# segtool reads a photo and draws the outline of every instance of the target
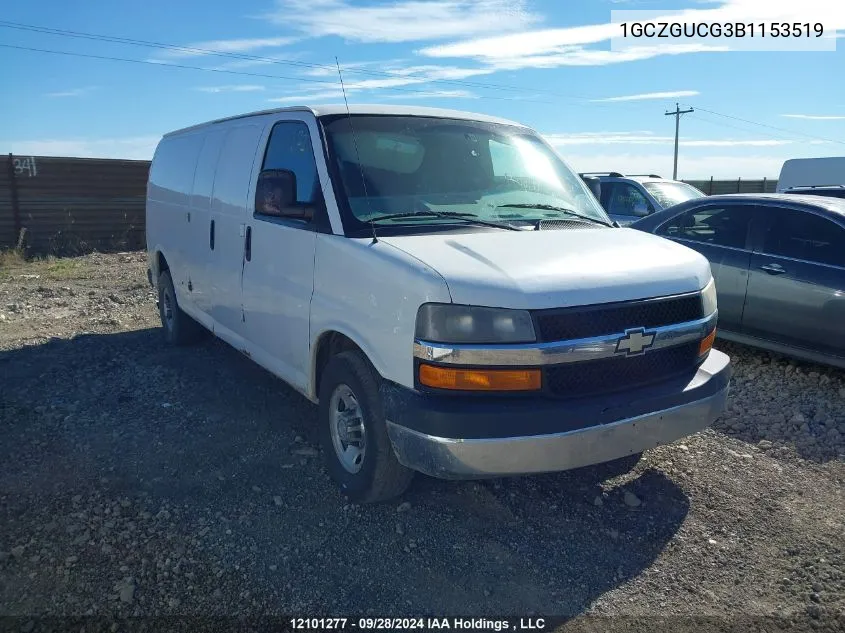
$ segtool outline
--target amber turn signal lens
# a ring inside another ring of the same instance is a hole
[[[467,391],[522,391],[539,390],[541,386],[541,370],[492,370],[454,369],[422,364],[419,368],[419,379],[421,384],[434,388]]]
[[[701,340],[699,348],[699,356],[702,356],[710,351],[714,343],[716,333],[715,329],[703,339]]]

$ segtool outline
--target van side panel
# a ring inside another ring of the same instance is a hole
[[[198,313],[194,316],[207,327],[212,328],[210,313],[211,302],[210,279],[207,271],[213,251],[216,247],[217,227],[212,225],[212,215],[211,208],[216,171],[226,133],[225,128],[212,128],[207,133],[199,156],[195,172],[191,204],[192,217],[190,235],[190,243],[187,247],[192,259],[192,297]]]
[[[358,345],[383,378],[410,388],[414,388],[413,361],[413,348],[416,317],[419,306],[427,302],[452,302],[445,280],[437,272],[417,259],[384,242],[371,243],[372,239],[355,239],[322,234],[317,236],[314,293],[311,304],[311,332],[312,378],[310,396],[316,398],[318,387],[314,374],[318,342],[326,332],[335,331],[345,335]]]
[[[211,219],[215,221],[215,249],[211,251],[205,271],[209,293],[210,313],[215,323],[215,334],[221,325],[220,336],[234,345],[242,348],[243,321],[241,283],[244,261],[246,229],[248,215],[250,182],[264,124],[256,122],[230,127],[224,140],[215,176],[211,206]]]
[[[147,191],[146,220],[147,245],[151,258],[159,252],[163,253],[168,263],[179,304],[190,303],[187,290],[190,257],[187,247],[190,243],[189,228],[190,205],[195,169],[204,134],[200,131],[189,135],[165,138],[160,142],[151,165]]]

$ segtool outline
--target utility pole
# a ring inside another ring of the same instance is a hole
[[[678,151],[679,143],[679,125],[680,115],[694,112],[693,108],[681,111],[677,102],[675,111],[668,111],[664,114],[667,116],[675,116],[676,120],[675,131],[674,158],[673,180],[677,180]]]

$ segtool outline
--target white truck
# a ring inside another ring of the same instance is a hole
[[[695,251],[663,238],[614,225],[578,176],[537,133],[518,123],[475,114],[428,108],[373,106],[287,107],[214,121],[167,134],[157,147],[149,175],[146,224],[150,284],[156,287],[164,335],[171,344],[187,344],[210,331],[292,386],[319,407],[319,431],[328,472],[349,499],[372,503],[401,495],[417,471],[439,478],[484,478],[559,471],[625,458],[706,428],[724,411],[729,386],[730,358],[712,348],[717,318],[716,293],[708,261]]]
[[[777,188],[777,193],[786,192],[796,189],[840,187],[845,186],[845,157],[820,157],[814,158],[788,159],[784,162],[778,179]]]

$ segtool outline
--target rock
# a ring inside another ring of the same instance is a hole
[[[397,523],[396,526],[396,533],[401,536],[402,535],[404,535],[404,530],[403,526],[399,523]]]
[[[79,560],[78,556],[72,555],[73,556],[68,556],[65,560],[65,564],[70,565],[75,564]]]
[[[119,597],[121,601],[127,604],[131,604],[134,600],[135,591],[136,589],[135,585],[133,581],[128,581],[122,585],[119,591]]]
[[[601,497],[602,496],[596,496],[593,501],[593,505],[599,507],[603,505],[603,501]]]
[[[282,506],[283,505],[283,501],[281,496],[274,496],[273,498],[274,504],[278,507]]]
[[[687,445],[683,444],[679,444],[677,449],[687,452],[689,451],[689,447]]]
[[[24,555],[25,547],[23,546],[17,546],[11,549],[11,555],[16,558],[20,558]]]
[[[799,425],[805,422],[806,420],[805,416],[800,412],[796,412],[792,418],[791,417],[791,422],[794,424],[799,424]]]
[[[306,446],[294,451],[294,454],[302,456],[314,456],[318,455],[318,451],[312,447]]]
[[[0,551],[0,562],[4,562],[9,559],[10,555],[9,553],[4,551]]]
[[[608,530],[608,534],[613,541],[618,540],[619,536],[619,531],[615,529]]]
[[[632,507],[636,507],[640,506],[642,502],[636,495],[629,491],[626,491],[624,495],[624,502],[627,506]]]
[[[276,571],[278,568],[278,566],[274,564],[272,565],[270,565],[269,568],[270,571]]]
[[[260,487],[256,485],[257,486],[252,486],[252,491],[256,493],[260,493],[261,492],[261,488]]]
[[[760,440],[757,444],[758,448],[762,450],[770,450],[774,446],[772,442],[768,440]]]
[[[406,502],[401,503],[397,508],[397,512],[405,512],[411,509],[411,503],[406,501]]]
[[[821,603],[821,598],[819,593],[815,592],[814,591],[811,595],[810,593],[810,598],[813,602],[817,603]]]

